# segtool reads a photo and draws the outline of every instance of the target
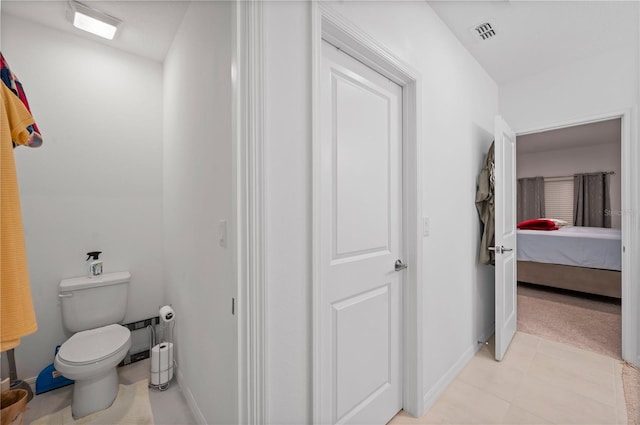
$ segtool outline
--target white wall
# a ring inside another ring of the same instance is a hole
[[[167,298],[176,311],[176,352],[180,382],[199,422],[213,424],[229,424],[237,422],[237,348],[236,317],[231,315],[231,299],[236,296],[232,246],[225,248],[218,245],[218,225],[221,220],[228,220],[229,238],[233,230],[232,185],[231,64],[232,34],[232,5],[228,2],[193,2],[189,7],[164,64],[164,217],[165,275]]]
[[[10,66],[23,83],[35,118],[44,136],[44,145],[38,149],[20,148],[15,150],[17,164],[33,298],[39,329],[35,334],[25,337],[16,351],[18,374],[23,379],[36,376],[43,368],[53,362],[55,346],[65,341],[57,292],[58,283],[64,278],[85,275],[86,251],[103,250],[104,272],[127,270],[132,274],[126,322],[157,315],[157,308],[164,300],[162,266],[162,71],[161,64],[134,56],[79,37],[11,16],[2,14],[2,51]]]
[[[530,153],[517,153],[517,178],[541,176],[545,177],[560,176],[571,176],[576,173],[585,173],[603,171],[612,171],[616,173],[610,177],[610,198],[612,214],[612,227],[620,229],[621,225],[621,171],[621,147],[619,142],[597,145]]]
[[[500,113],[516,132],[534,129],[569,120],[573,120],[613,112],[618,112],[625,108],[633,107],[638,102],[638,48],[631,35],[630,44],[598,55],[500,86]]]
[[[498,92],[496,84],[461,45],[425,2],[336,2],[331,5],[422,74],[422,129],[423,211],[431,220],[431,235],[424,240],[424,363],[426,406],[443,389],[443,385],[474,352],[477,339],[489,336],[493,329],[493,268],[478,265],[479,222],[474,203],[477,174],[493,137],[493,120],[498,108]],[[270,423],[293,424],[311,423],[311,326],[311,108],[310,5],[305,2],[266,2],[264,6],[265,20],[265,134],[267,233],[268,351],[268,411]]]

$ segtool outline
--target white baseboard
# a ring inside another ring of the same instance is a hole
[[[35,394],[35,383],[37,379],[37,377],[31,377],[29,378],[21,379],[21,380],[29,385],[34,394]],[[9,376],[2,381],[2,391],[5,391],[10,389],[10,382]]]
[[[424,396],[423,401],[423,412],[425,412],[435,404],[435,403],[462,370],[482,347],[482,344],[476,343],[468,347],[468,348],[453,365]],[[480,341],[486,341],[490,338],[494,331],[493,329],[486,331],[480,339]]]
[[[207,425],[206,421],[194,398],[192,393],[184,378],[184,377],[179,368],[177,368],[176,379],[177,377],[177,382],[182,391],[185,398],[194,418],[195,418],[198,425]]]
[[[21,380],[26,383],[30,386],[34,393],[35,393],[36,389],[36,381],[37,377],[35,376],[30,377],[32,378],[28,378]],[[2,381],[2,391],[4,391],[8,390],[11,383],[9,382],[9,378],[7,378]],[[6,390],[5,388],[6,385]]]

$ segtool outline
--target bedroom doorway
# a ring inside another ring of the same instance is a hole
[[[623,199],[624,168],[622,162],[623,140],[625,129],[624,114],[521,133],[517,135],[518,222],[532,218],[545,217],[553,220],[559,229],[552,231],[518,230],[518,329],[617,358],[623,358],[624,289],[623,268],[623,212],[627,199]],[[593,205],[581,206],[573,191],[582,192],[582,179],[597,180],[602,187],[595,191],[587,191],[587,197],[602,196],[598,201],[600,211],[592,211],[593,220],[579,218],[576,226],[576,212],[580,217],[585,210],[594,209]],[[534,194],[538,205],[531,205]]]

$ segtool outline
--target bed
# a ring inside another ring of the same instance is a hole
[[[617,298],[621,298],[621,229],[568,226],[553,231],[527,230],[517,230],[517,239],[518,281],[583,292]]]

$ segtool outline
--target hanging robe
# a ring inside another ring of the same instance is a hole
[[[495,188],[495,173],[494,150],[494,143],[492,143],[489,149],[485,163],[478,177],[477,188],[475,203],[481,220],[483,225],[479,256],[480,262],[484,264],[495,264],[495,255],[494,251],[490,251],[488,248],[495,245],[495,206],[494,202]]]
[[[0,106],[0,259],[0,352],[19,346],[21,337],[36,332],[37,324],[31,294],[24,236],[13,147],[13,143],[25,145],[30,139],[28,127],[33,125],[34,120],[20,99],[4,84],[0,83],[2,99]]]

